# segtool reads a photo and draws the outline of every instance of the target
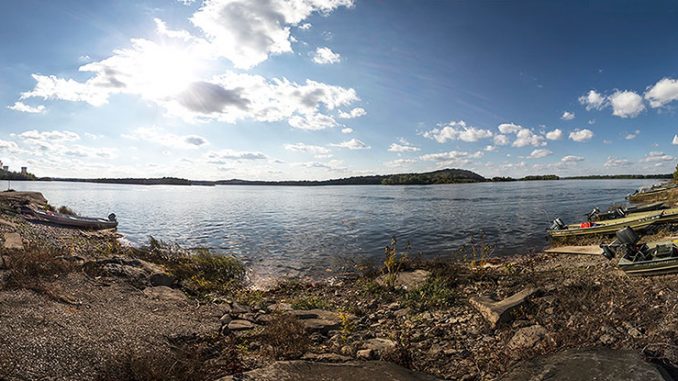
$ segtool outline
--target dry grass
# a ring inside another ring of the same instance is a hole
[[[108,363],[105,370],[98,375],[97,379],[101,381],[174,381],[205,380],[215,379],[231,374],[240,373],[245,370],[242,361],[240,354],[235,343],[228,339],[212,338],[182,337],[169,340],[170,344],[169,348],[150,348],[138,349],[129,353],[123,354]]]
[[[261,335],[261,340],[264,347],[264,352],[277,360],[285,360],[296,359],[300,357],[306,352],[310,345],[310,341],[303,325],[295,318],[291,316],[282,314],[275,314],[270,322],[264,329]]]
[[[61,252],[50,248],[40,247],[29,247],[23,252],[19,252],[12,255],[8,265],[9,273],[6,284],[8,288],[20,289],[21,288],[39,290],[44,282],[53,281],[67,274],[76,270],[77,266],[67,260],[61,257]]]

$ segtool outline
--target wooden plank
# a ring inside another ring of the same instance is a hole
[[[602,249],[597,245],[588,245],[586,246],[563,246],[552,248],[545,250],[546,253],[569,254],[590,255],[598,255],[602,254]]]

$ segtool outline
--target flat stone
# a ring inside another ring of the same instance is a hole
[[[415,290],[422,287],[430,275],[430,272],[425,270],[414,270],[416,271],[404,272],[398,272],[393,283],[394,288],[398,289],[411,290]],[[385,274],[378,277],[376,281],[379,285],[384,286],[388,286],[388,274]]]
[[[622,380],[629,381],[667,381],[671,379],[664,370],[653,364],[646,362],[636,353],[632,351],[619,351],[607,349],[602,349],[591,351],[581,351],[573,350],[561,352],[547,357],[540,357],[518,364],[500,379],[507,381],[533,380],[537,381],[546,380],[573,381],[585,380],[612,381]]]
[[[396,347],[396,343],[390,339],[380,338],[374,338],[366,340],[362,345],[362,348],[372,350],[376,355],[380,357],[389,352],[392,352]]]
[[[301,358],[301,360],[311,361],[318,362],[327,362],[334,363],[347,362],[352,360],[350,357],[334,353],[323,353],[319,354],[313,353],[305,353]]]
[[[508,344],[508,348],[514,351],[519,351],[525,349],[530,349],[542,339],[546,336],[547,332],[543,326],[539,325],[532,325],[534,326],[525,327],[518,330],[510,340]]]
[[[285,312],[286,314],[294,316],[297,320],[303,324],[305,329],[310,332],[317,332],[325,334],[340,327],[342,322],[339,313],[317,309],[313,309],[311,310],[294,310]],[[350,320],[355,318],[350,314],[346,314],[346,318]]]
[[[217,381],[348,381],[376,381],[380,380],[399,381],[437,381],[437,378],[410,370],[389,362],[371,361],[359,362],[355,361],[337,364],[329,363],[301,361],[278,361],[266,367],[247,372],[241,375],[224,377]]]
[[[289,311],[293,310],[291,304],[287,303],[276,303],[269,306],[268,305],[268,310],[271,311],[281,311],[279,312],[285,311]]]
[[[231,302],[226,306],[225,313],[228,313],[232,315],[237,315],[247,313],[251,311],[251,310],[248,306],[242,305],[236,302]]]
[[[10,232],[6,232],[4,235],[4,241],[3,248],[7,250],[16,250],[23,251],[24,249],[23,242],[21,236],[17,233]]]
[[[530,296],[534,294],[537,290],[533,288],[527,288],[515,294],[500,301],[495,300],[488,297],[473,297],[469,299],[470,304],[475,307],[493,328],[500,322],[507,322],[510,320],[511,312],[513,311],[525,303]]]
[[[359,350],[356,352],[356,356],[358,359],[365,360],[369,360],[374,359],[375,355],[374,350],[368,348],[366,349]]]
[[[228,325],[228,329],[232,331],[238,331],[249,330],[255,328],[256,326],[255,324],[249,321],[245,320],[232,320]]]
[[[173,301],[178,302],[183,302],[188,300],[187,296],[180,290],[171,288],[164,286],[157,286],[153,287],[148,287],[143,290],[143,293],[148,297],[157,300]]]

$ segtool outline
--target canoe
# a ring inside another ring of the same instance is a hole
[[[630,227],[637,231],[642,231],[652,226],[661,224],[678,222],[678,207],[669,209],[634,213],[626,217],[603,221],[564,225],[558,218],[548,231],[549,235],[554,238],[559,238],[599,234],[610,235],[626,227]]]
[[[68,215],[54,212],[44,211],[39,209],[27,208],[28,214],[34,217],[33,221],[46,222],[61,226],[83,229],[87,229],[98,230],[116,228],[118,224],[115,214],[109,214],[108,219],[98,218],[93,218]]]

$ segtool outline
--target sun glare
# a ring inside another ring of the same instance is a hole
[[[141,67],[138,68],[141,75],[140,81],[144,87],[144,92],[148,95],[155,98],[169,96],[182,91],[193,81],[197,79],[200,66],[199,61],[192,56],[190,49],[169,45],[158,45],[145,53],[140,63]]]

